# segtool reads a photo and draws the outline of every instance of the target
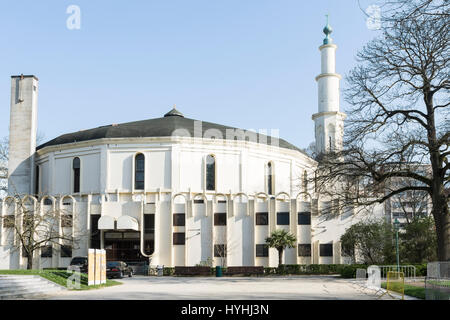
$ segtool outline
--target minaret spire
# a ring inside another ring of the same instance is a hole
[[[323,30],[326,37],[323,40],[323,44],[318,48],[321,52],[321,73],[316,78],[318,85],[318,112],[311,117],[315,122],[316,153],[321,154],[329,152],[336,152],[342,149],[343,132],[344,120],[346,115],[340,111],[340,91],[339,93],[341,75],[336,72],[336,53],[337,45],[333,44],[333,40],[330,36],[333,31],[329,23],[329,17],[327,13],[327,23]]]

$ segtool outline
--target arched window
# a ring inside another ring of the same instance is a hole
[[[267,192],[269,195],[273,195],[274,193],[274,180],[273,167],[272,162],[268,162],[267,166],[266,167],[266,176]]]
[[[206,159],[206,190],[215,190],[216,188],[216,168],[215,157],[212,155],[208,155]]]
[[[140,190],[144,190],[145,186],[145,158],[143,154],[137,154],[135,158],[135,189]]]
[[[73,159],[73,192],[76,193],[80,192],[80,159],[77,157]]]

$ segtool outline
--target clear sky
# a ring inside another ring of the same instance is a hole
[[[366,27],[366,18],[360,8],[366,9],[371,1],[343,0],[149,0],[145,1],[81,0],[16,0],[0,2],[0,35],[2,46],[0,53],[0,137],[8,135],[10,92],[10,75],[33,74],[39,78],[38,130],[45,135],[45,141],[65,133],[111,124],[161,117],[175,105],[187,117],[247,129],[279,129],[280,137],[304,149],[314,140],[314,124],[310,116],[317,111],[317,87],[314,79],[320,72],[320,53],[318,49],[324,37],[325,14],[330,13],[330,24],[334,30],[332,37],[337,45],[337,72],[345,75],[355,64],[355,53],[376,34]],[[66,13],[68,5],[78,5],[81,11],[80,29],[68,30],[66,22],[70,15]],[[346,108],[341,96],[341,110]]]

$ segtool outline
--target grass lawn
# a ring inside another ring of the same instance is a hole
[[[67,288],[67,279],[73,274],[64,270],[0,270],[0,275],[38,275],[44,278],[57,284]],[[80,289],[72,289],[75,290],[86,290],[102,288],[111,286],[120,285],[120,282],[107,279],[105,284],[88,286],[88,279],[87,274],[80,273]]]
[[[405,284],[404,289],[404,294],[409,296],[414,297],[421,299],[425,299],[425,289],[424,287],[414,286],[409,284]],[[387,288],[387,284],[388,283],[384,282],[381,284],[382,288],[386,289]],[[396,288],[395,287],[393,291],[399,292],[400,294],[400,290],[396,290]]]

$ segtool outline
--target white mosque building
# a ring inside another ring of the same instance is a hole
[[[194,266],[205,261],[212,261],[214,265],[241,266],[278,266],[278,252],[266,247],[264,239],[277,229],[285,229],[296,235],[298,246],[285,251],[283,262],[287,264],[336,264],[348,262],[348,258],[341,255],[340,237],[349,226],[360,219],[350,211],[331,219],[324,217],[321,210],[325,204],[308,181],[314,174],[317,162],[295,146],[281,139],[217,124],[190,119],[175,108],[159,118],[106,126],[65,134],[36,147],[38,84],[37,76],[12,76],[11,87],[9,173],[9,195],[0,204],[1,217],[17,215],[19,208],[15,195],[26,197],[39,212],[64,212],[64,223],[59,223],[59,229],[79,236],[79,242],[45,245],[32,256],[35,268],[66,267],[74,256],[87,256],[88,248],[105,248],[109,260],[148,261],[153,265],[178,266]],[[312,117],[315,123],[316,149],[319,153],[341,148],[345,115],[339,108],[339,84],[341,77],[335,70],[335,54],[337,47],[330,38],[331,29],[328,24],[324,30],[326,37],[320,47],[321,57],[321,72],[316,78],[318,85],[318,110]],[[0,225],[0,269],[26,268],[26,258],[14,238],[13,228],[6,222]]]

